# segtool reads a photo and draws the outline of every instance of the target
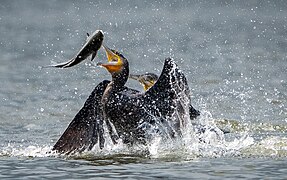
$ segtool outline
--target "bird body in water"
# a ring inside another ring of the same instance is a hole
[[[150,127],[154,127],[158,129],[160,133],[168,132],[165,135],[172,137],[181,136],[183,128],[186,126],[186,114],[188,114],[183,106],[189,106],[189,91],[185,77],[182,72],[178,70],[177,66],[172,59],[166,59],[163,71],[157,82],[145,92],[141,94],[139,93],[130,95],[125,93],[124,88],[129,76],[129,65],[127,59],[118,52],[105,47],[110,62],[105,64],[100,63],[99,65],[105,67],[110,73],[112,77],[112,81],[108,85],[103,95],[102,100],[104,119],[114,125],[116,131],[111,133],[111,135],[118,134],[117,138],[121,138],[125,144],[133,144],[138,142],[142,143],[146,143],[146,129]],[[176,113],[179,117],[175,118]],[[185,99],[183,101],[183,94]]]
[[[107,129],[109,136],[115,144],[121,139],[123,143],[130,145],[137,144],[145,144],[153,137],[154,133],[162,135],[163,137],[170,138],[178,137],[182,135],[182,131],[188,122],[188,108],[190,103],[188,86],[186,86],[186,80],[184,76],[172,59],[166,59],[164,65],[162,73],[156,83],[144,93],[126,87],[125,84],[128,79],[129,71],[128,61],[120,54],[107,48],[106,51],[116,56],[117,60],[109,60],[109,63],[99,65],[106,68],[112,75],[112,81],[106,80],[100,83],[96,87],[85,103],[84,107],[80,110],[63,134],[53,147],[55,151],[68,154],[74,152],[80,152],[91,149],[98,143],[100,148],[103,148],[105,143],[104,133],[104,129]]]
[[[115,127],[115,131],[111,128],[109,128],[109,132],[111,136],[114,143],[116,143],[116,140],[120,138],[122,139],[124,143],[131,143],[142,139],[142,133],[138,128],[140,110],[137,106],[138,96],[133,96],[125,91],[126,89],[124,85],[128,81],[129,69],[128,61],[119,54],[114,54],[109,48],[105,47],[108,57],[112,58],[116,57],[118,59],[114,60],[109,59],[110,63],[106,64],[98,64],[104,67],[110,72],[112,76],[112,80],[107,86],[104,92],[102,97],[101,102],[103,109],[104,118],[107,124],[111,124]],[[110,57],[111,53],[114,57]]]

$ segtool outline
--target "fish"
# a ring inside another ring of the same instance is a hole
[[[86,42],[77,54],[71,59],[69,61],[57,64],[45,66],[47,67],[66,68],[71,67],[78,64],[86,59],[90,56],[91,56],[91,61],[94,59],[97,54],[98,50],[101,48],[104,37],[104,35],[102,31],[100,30],[96,30],[95,32],[90,35],[91,34],[87,33],[87,38]]]

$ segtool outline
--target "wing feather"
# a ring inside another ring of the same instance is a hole
[[[189,110],[191,106],[190,97],[190,92],[185,75],[182,72],[178,67],[176,63],[172,59],[168,58],[165,61],[163,69],[161,74],[159,78],[155,84],[145,93],[144,98],[145,103],[150,112],[152,112],[157,116],[166,120],[166,124],[169,124],[178,135],[181,135],[181,132],[188,122],[188,118],[190,114]]]
[[[104,142],[103,135],[104,131],[102,126],[103,122],[101,106],[100,107],[101,98],[106,87],[109,82],[105,80],[98,84],[86,101],[84,105],[74,118],[67,128],[63,134],[56,143],[52,149],[60,153],[70,154],[72,152],[81,152],[87,149],[89,150],[93,148],[95,144],[96,144],[100,141],[102,143]]]

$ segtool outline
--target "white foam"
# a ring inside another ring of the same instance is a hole
[[[9,144],[5,147],[4,147],[0,150],[0,154],[1,156],[20,157],[44,157],[55,156],[56,154],[51,151],[52,147],[47,145],[40,146],[34,145],[29,145],[24,147],[21,145],[15,145]]]

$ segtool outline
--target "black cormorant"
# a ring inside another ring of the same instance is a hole
[[[189,90],[185,76],[178,68],[174,61],[170,58],[166,58],[161,75],[154,85],[144,93],[140,93],[139,91],[130,89],[125,86],[129,73],[129,67],[127,59],[117,52],[105,47],[108,57],[108,64],[98,64],[105,68],[112,74],[112,81],[105,80],[98,84],[85,103],[83,107],[78,113],[60,138],[53,147],[55,151],[68,154],[72,152],[80,152],[91,149],[98,143],[100,148],[104,147],[105,140],[104,135],[104,130],[107,129],[112,141],[117,144],[119,138],[125,143],[131,145],[135,143],[145,144],[149,138],[153,138],[154,133],[162,135],[171,138],[182,135],[182,131],[188,122],[189,109],[190,103]]]
[[[94,145],[98,143],[100,148],[104,147],[105,140],[104,135],[104,131],[106,128],[114,144],[120,139],[127,144],[141,143],[145,144],[149,138],[152,138],[153,133],[160,134],[169,137],[181,136],[182,131],[187,124],[190,104],[189,90],[185,76],[178,68],[174,61],[170,58],[166,58],[161,75],[154,85],[144,93],[125,87],[129,74],[129,67],[127,59],[119,53],[106,47],[105,48],[109,62],[105,64],[99,64],[110,72],[112,76],[112,81],[105,80],[98,84],[86,101],[83,107],[77,114],[52,149],[61,153],[81,152],[84,150],[90,150]],[[73,66],[79,63],[91,55],[93,60],[102,43],[103,35],[101,31],[96,31],[88,40],[87,42],[75,57],[71,61],[51,66],[64,68]]]
[[[64,132],[55,144],[52,150],[62,153],[69,154],[73,152],[81,152],[85,150],[91,150],[95,144],[99,143],[99,147],[103,148],[105,143],[104,134],[104,125],[108,130],[113,142],[116,142],[115,137],[112,133],[112,125],[108,123],[104,122],[102,106],[101,99],[102,101],[102,96],[106,88],[110,81],[104,80],[97,85],[88,98],[81,109],[76,115],[72,121],[68,126]],[[77,61],[72,60],[66,63],[62,63],[58,65],[52,67],[60,67],[65,68],[70,67],[79,63],[85,59],[76,59]],[[123,91],[130,95],[140,93],[139,91],[125,87],[123,87]],[[110,56],[110,53],[107,53],[108,61],[113,61],[114,56]],[[86,45],[81,49],[86,51]],[[81,51],[77,54],[82,54],[85,53]],[[86,52],[87,55],[92,53]],[[66,64],[64,67],[62,65]]]
[[[99,65],[106,68],[112,74],[112,80],[107,86],[103,94],[101,102],[102,103],[104,119],[107,123],[112,125],[112,134],[116,137],[113,139],[121,139],[125,144],[146,143],[147,137],[149,137],[149,131],[156,129],[159,134],[163,134],[172,137],[181,136],[182,131],[187,124],[187,120],[189,115],[190,99],[189,94],[189,90],[185,76],[178,68],[174,61],[169,58],[166,59],[162,73],[156,83],[145,92],[141,94],[140,93],[134,94],[126,93],[125,83],[127,82],[129,74],[129,64],[126,58],[118,52],[105,47],[105,49],[108,55],[112,60],[104,64],[99,62]]]
[[[152,73],[143,73],[145,74],[138,75],[134,74],[131,74],[130,73],[129,78],[139,81],[140,83],[143,87],[146,92],[150,87],[152,87],[154,85],[158,78],[158,76],[156,74]],[[191,120],[196,118],[196,117],[200,115],[200,111],[196,110],[190,103],[189,111]]]

